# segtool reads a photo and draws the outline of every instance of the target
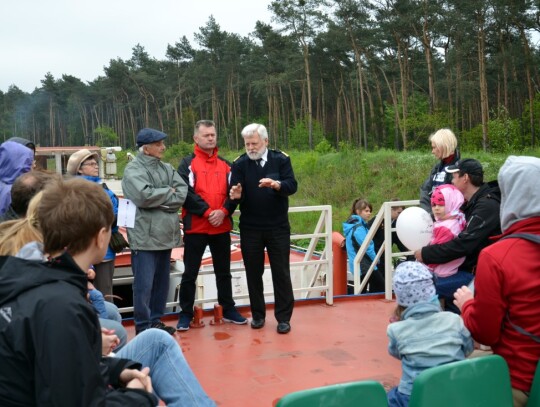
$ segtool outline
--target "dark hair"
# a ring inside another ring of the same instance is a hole
[[[35,170],[23,174],[16,178],[12,186],[11,193],[11,205],[16,214],[20,217],[24,217],[27,211],[29,202],[39,191],[43,190],[48,183],[56,179],[57,181],[61,179],[60,175],[49,171],[41,170]]]
[[[469,177],[469,179],[472,185],[476,187],[479,187],[483,185],[483,175],[471,174],[461,170],[459,172],[459,177],[463,177],[466,173]]]
[[[215,125],[214,121],[210,120],[200,120],[196,122],[195,127],[195,132],[196,134],[201,126],[206,127],[215,127]]]
[[[357,211],[360,211],[368,207],[372,210],[373,210],[371,203],[369,203],[366,199],[360,198],[358,198],[353,202],[351,210],[351,214],[357,214]]]
[[[66,250],[73,256],[86,250],[102,228],[110,228],[114,219],[111,201],[101,185],[81,178],[77,177],[63,182],[52,184],[45,189],[37,212],[37,216],[43,235],[45,253],[53,254]]]

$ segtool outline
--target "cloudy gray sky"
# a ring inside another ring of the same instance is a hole
[[[270,24],[271,14],[268,10],[270,0],[93,0],[2,0],[0,6],[0,90],[6,92],[12,83],[29,93],[41,85],[41,81],[48,71],[58,80],[64,74],[70,74],[84,81],[90,81],[104,74],[103,67],[108,65],[110,60],[115,58],[130,59],[135,44],[141,44],[150,55],[157,59],[164,59],[167,45],[176,43],[184,34],[194,45],[193,34],[208,22],[209,16],[213,15],[222,30],[246,36],[253,31],[257,19]]]

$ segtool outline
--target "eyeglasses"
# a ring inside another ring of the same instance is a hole
[[[81,165],[82,166],[87,166],[98,167],[98,163],[96,162],[86,162]]]

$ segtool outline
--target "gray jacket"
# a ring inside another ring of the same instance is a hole
[[[165,250],[180,246],[181,240],[180,226],[178,212],[185,200],[188,187],[177,172],[171,165],[151,156],[139,153],[136,158],[126,166],[122,183],[124,197],[131,200],[136,206],[135,227],[127,229],[130,246],[131,250]]]
[[[409,307],[404,311],[401,321],[392,323],[387,327],[387,334],[389,338],[388,350],[391,355],[401,360],[402,364],[402,376],[398,388],[400,392],[407,395],[411,394],[414,380],[421,372],[431,367],[437,366],[451,362],[462,360],[473,351],[473,341],[460,316],[450,312],[442,312],[437,298],[430,302],[421,302]]]

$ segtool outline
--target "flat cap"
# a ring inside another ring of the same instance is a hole
[[[142,128],[137,135],[137,145],[140,147],[146,144],[148,144],[163,140],[163,139],[168,138],[166,134],[160,131],[154,129],[148,128]]]

